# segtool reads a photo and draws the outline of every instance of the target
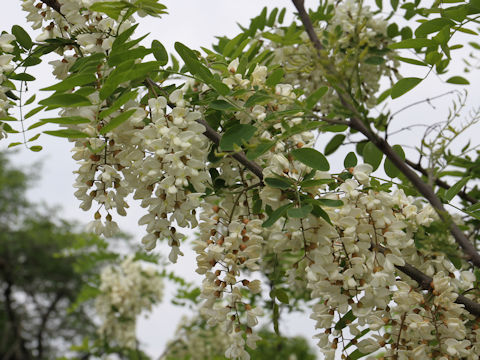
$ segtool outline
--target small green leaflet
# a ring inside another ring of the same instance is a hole
[[[254,148],[249,150],[246,155],[249,160],[253,160],[262,155],[270,149],[275,145],[275,141],[267,141],[269,142],[265,142],[261,143]]]
[[[116,117],[110,120],[105,126],[101,128],[100,133],[100,134],[104,135],[111,131],[119,126],[127,120],[128,120],[133,113],[136,112],[136,109],[131,109],[127,111],[122,113]]]
[[[311,110],[321,98],[325,95],[328,90],[328,86],[322,86],[311,94],[309,95],[305,101],[306,107]]]
[[[280,178],[275,178],[271,177],[273,178],[265,178],[264,181],[267,185],[273,188],[276,188],[284,190],[289,189],[292,185],[292,184],[288,179]]]
[[[328,161],[323,154],[316,150],[312,148],[302,148],[298,149],[291,150],[291,155],[297,160],[310,167],[313,169],[321,171],[328,171],[330,168]]]
[[[343,201],[339,200],[329,199],[324,198],[322,199],[316,199],[316,200],[319,204],[324,205],[330,207],[338,207],[343,206]]]
[[[417,48],[433,46],[437,46],[436,42],[432,40],[424,38],[416,38],[414,39],[408,39],[395,43],[389,45],[387,46],[391,49],[400,49]]]
[[[449,202],[450,201],[454,198],[467,183],[471,178],[472,177],[465,177],[452,186],[448,190],[445,194],[444,199]]]
[[[357,164],[357,158],[354,152],[349,152],[345,158],[344,161],[344,167],[347,169],[353,167],[355,167]]]
[[[463,77],[459,76],[452,76],[454,77],[450,77],[446,82],[451,84],[464,85],[468,85],[470,84],[468,80]]]
[[[69,107],[86,106],[91,105],[90,101],[87,97],[76,94],[55,94],[47,98],[38,102],[41,105],[45,105],[51,108],[56,107]]]
[[[28,149],[34,152],[38,152],[42,150],[43,148],[43,147],[39,145],[34,145],[36,146],[32,146]]]
[[[269,95],[265,92],[259,92],[261,91],[257,92],[248,98],[248,100],[246,101],[244,106],[247,108],[254,106],[256,104],[267,102],[271,99],[271,96]]]
[[[347,324],[348,324],[355,320],[356,318],[352,311],[353,310],[350,310],[344,315],[340,319],[336,324],[335,327],[336,330],[341,330],[347,326]]]
[[[151,49],[153,53],[154,56],[159,63],[160,66],[165,66],[168,62],[168,54],[164,46],[157,40],[153,40],[151,45]]]
[[[445,26],[450,26],[454,25],[454,22],[446,18],[440,17],[441,18],[436,18],[425,22],[420,25],[415,31],[415,34],[417,38],[421,38],[425,37],[429,34],[440,31]]]
[[[50,135],[58,137],[71,138],[87,138],[90,136],[87,134],[77,130],[67,129],[61,129],[63,130],[45,131],[44,132],[44,133]]]
[[[283,289],[279,288],[275,288],[273,291],[273,294],[271,294],[271,298],[275,297],[276,298],[281,302],[285,304],[289,304],[289,298],[287,293]]]
[[[65,124],[75,124],[90,123],[91,121],[87,118],[82,117],[78,116],[72,116],[68,117],[52,118],[41,119],[40,122],[46,123]]]
[[[343,134],[337,134],[332,138],[326,146],[324,152],[325,156],[327,156],[333,153],[342,145],[344,140],[347,137]]]
[[[186,46],[179,42],[176,42],[174,46],[176,50],[180,56],[184,61],[188,69],[192,75],[196,75],[208,85],[215,89],[219,94],[223,95],[227,95],[230,91],[227,85],[223,84],[220,80],[216,79],[207,67],[205,66],[199,61],[195,52]]]
[[[389,158],[386,158],[384,164],[384,170],[387,175],[391,178],[395,178],[399,175],[400,171],[393,163]],[[398,155],[399,155],[402,160],[405,160],[405,154],[402,147],[399,145],[394,145],[392,148],[394,152]]]
[[[412,77],[408,77],[400,80],[395,84],[393,86],[391,89],[391,93],[390,94],[392,99],[398,98],[412,89],[419,84],[422,80],[421,78]]]
[[[17,43],[27,50],[31,49],[33,44],[32,40],[27,32],[21,27],[17,25],[13,25],[11,33],[15,36]]]
[[[239,147],[248,142],[253,136],[257,130],[255,126],[247,124],[237,124],[226,130],[219,143],[220,148],[224,151],[234,151],[236,145]]]
[[[108,116],[117,110],[123,105],[129,101],[129,100],[133,99],[137,96],[138,90],[134,90],[136,91],[127,91],[124,93],[117,99],[114,102],[110,107],[103,111],[99,113],[98,118],[100,120],[101,120]]]
[[[262,224],[262,227],[266,228],[271,226],[281,217],[286,213],[289,208],[293,207],[294,203],[290,203],[282,206],[278,208],[270,214],[269,218]]]
[[[223,111],[232,110],[236,110],[236,107],[228,102],[224,100],[218,99],[219,100],[215,100],[210,103],[209,102],[209,107],[213,109]]]
[[[334,180],[330,178],[326,179],[317,179],[305,180],[299,183],[299,185],[303,188],[313,187],[317,187],[325,184],[329,184],[334,182]]]
[[[82,74],[77,74],[70,76],[64,80],[52,86],[41,89],[43,91],[57,91],[61,92],[73,89],[74,87],[96,82],[96,78],[95,75],[87,73],[80,73]]]
[[[303,207],[297,208],[290,208],[287,210],[287,214],[289,217],[296,218],[304,218],[308,216],[310,214],[313,209],[313,205],[309,204],[305,205],[301,206]]]
[[[363,151],[363,153],[364,161],[369,164],[372,165],[374,171],[378,168],[381,162],[383,157],[383,153],[371,142],[369,142],[364,146]]]
[[[265,84],[266,84],[266,86],[272,87],[276,85],[280,82],[283,77],[285,72],[284,71],[282,68],[278,68],[272,72],[268,77]]]

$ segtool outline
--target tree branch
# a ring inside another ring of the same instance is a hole
[[[396,266],[396,268],[417,282],[422,289],[431,292],[434,290],[431,286],[433,279],[408,263],[403,266]],[[480,317],[480,304],[468,298],[463,295],[458,295],[457,299],[454,301],[458,304],[462,304],[467,311],[473,315]]]
[[[37,335],[37,357],[40,359],[44,358],[43,357],[43,349],[44,351],[43,343],[44,331],[45,331],[48,320],[51,314],[55,309],[58,303],[62,298],[64,293],[60,292],[55,296],[55,298],[54,299],[45,312],[41,317],[41,321]]]
[[[467,260],[471,261],[475,266],[480,268],[480,255],[473,244],[451,219],[450,215],[445,209],[443,204],[429,185],[422,181],[420,177],[414,172],[392,148],[385,140],[380,137],[365,124],[358,115],[358,111],[345,98],[342,92],[336,87],[336,91],[343,106],[351,112],[349,127],[358,131],[378,147],[406,177],[421,194],[428,200],[439,216],[442,221],[448,223],[451,233],[458,245],[462,248]],[[319,51],[324,50],[314,30],[312,22],[305,9],[303,0],[292,0],[297,10],[307,33],[314,47]],[[333,74],[336,72],[332,64],[328,64],[325,70]]]
[[[61,4],[56,0],[40,0],[40,1],[53,9],[63,16],[63,15],[60,10],[61,10]]]

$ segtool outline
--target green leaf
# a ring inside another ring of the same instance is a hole
[[[367,64],[374,65],[380,65],[384,63],[385,63],[385,59],[383,57],[379,56],[371,56],[367,58],[366,58],[364,62]]]
[[[239,147],[246,143],[250,140],[257,130],[255,126],[247,124],[237,124],[226,130],[219,143],[220,148],[224,151],[235,151],[235,146]]]
[[[326,184],[330,184],[334,182],[334,180],[330,178],[326,179],[313,179],[305,180],[299,183],[299,184],[302,188],[315,187],[320,186]]]
[[[12,29],[12,33],[15,37],[18,44],[22,46],[24,49],[29,50],[32,48],[33,43],[31,38],[29,35],[21,26],[17,25],[13,25]]]
[[[24,144],[21,142],[12,142],[14,143],[10,143],[7,148],[15,147],[16,146]]]
[[[463,77],[459,76],[452,76],[454,77],[450,77],[446,82],[452,84],[464,85],[468,85],[470,84],[468,80]]]
[[[95,73],[95,69],[96,71],[98,65],[102,62],[105,57],[105,53],[97,53],[90,56],[87,56],[77,59],[70,69],[70,72],[74,73],[77,72],[81,72],[86,69],[93,69],[92,73]]]
[[[249,108],[255,105],[256,104],[267,102],[271,99],[271,96],[269,95],[265,92],[259,92],[261,91],[254,93],[253,95],[248,98],[244,105],[247,108]]]
[[[371,142],[369,142],[364,146],[363,151],[363,153],[364,161],[369,164],[372,165],[374,171],[378,168],[381,162],[383,157],[383,153]]]
[[[391,178],[393,178],[397,177],[400,173],[400,171],[393,163],[389,158],[386,158],[384,164],[384,170],[387,175]],[[400,156],[400,157],[403,161],[405,158],[405,154],[401,145],[395,145],[391,147],[395,153]]]
[[[357,349],[352,352],[352,353],[348,355],[347,359],[350,360],[357,360],[370,354],[366,353],[363,353],[359,350]]]
[[[88,8],[92,11],[100,12],[104,13],[111,18],[117,20],[124,9],[133,6],[127,2],[119,1],[106,1],[104,2],[98,2],[93,4]]]
[[[159,63],[160,66],[165,66],[168,62],[168,54],[163,44],[157,40],[153,40],[151,46],[152,51],[154,56]]]
[[[45,106],[41,105],[43,106],[39,106],[31,110],[25,115],[25,119],[27,119],[31,117],[44,109],[45,109]]]
[[[96,82],[96,75],[85,73],[78,74],[72,75],[68,77],[62,81],[52,86],[40,89],[40,90],[45,91],[59,91],[61,92],[73,89],[74,87]]]
[[[415,59],[408,58],[397,56],[395,58],[400,61],[411,64],[415,65],[424,66],[428,66],[425,62]]]
[[[330,168],[328,161],[323,154],[316,150],[312,148],[302,148],[298,149],[291,150],[291,155],[297,160],[310,167],[313,169],[321,171],[328,171]]]
[[[266,82],[266,86],[272,87],[276,85],[280,82],[283,77],[285,72],[284,71],[282,68],[277,68],[267,77]]]
[[[472,177],[465,177],[449,188],[445,194],[444,199],[449,202],[450,201],[456,196],[467,183],[471,178]]]
[[[22,73],[18,74],[13,74],[8,77],[11,79],[22,81],[34,81],[35,79],[35,77],[29,74],[25,73]]]
[[[429,39],[423,38],[416,38],[414,39],[408,39],[395,43],[389,45],[387,46],[391,49],[402,49],[415,48],[413,49],[425,47],[435,46],[438,44],[434,41]]]
[[[274,293],[275,298],[276,298],[281,302],[288,305],[289,303],[289,298],[287,293],[283,289],[279,288],[275,288]]]
[[[86,106],[91,105],[90,101],[87,97],[76,94],[55,94],[43,100],[39,101],[39,104],[47,106],[51,108],[54,107],[69,107]]]
[[[308,198],[305,201],[313,205],[312,215],[323,218],[325,221],[331,225],[333,225],[332,224],[331,220],[326,212],[321,208],[321,204],[315,199]]]
[[[176,41],[175,48],[178,53],[184,61],[186,66],[192,75],[198,76],[202,80],[208,85],[215,89],[219,94],[223,95],[227,95],[230,91],[227,85],[223,84],[220,80],[215,79],[209,69],[200,62],[197,57],[196,53],[181,43]]]
[[[323,198],[325,199],[316,199],[319,204],[324,205],[330,207],[339,207],[344,205],[343,201],[339,200],[329,199]]]
[[[43,147],[39,145],[34,145],[36,146],[32,146],[28,149],[34,152],[38,152],[42,150],[43,148]]]
[[[238,109],[235,106],[228,102],[224,100],[218,99],[219,100],[215,100],[209,103],[209,107],[213,109],[223,111],[234,110]]]
[[[51,118],[41,119],[40,121],[44,123],[67,124],[75,124],[90,123],[91,121],[87,118],[82,117],[78,116],[68,116],[70,117]]]
[[[24,106],[31,104],[31,103],[35,100],[36,96],[35,94],[31,96],[23,105]]]
[[[427,36],[429,34],[440,31],[444,26],[450,26],[454,25],[454,22],[446,18],[439,17],[441,18],[436,18],[425,22],[420,25],[415,31],[415,34],[417,38],[423,38]]]
[[[116,128],[129,119],[131,115],[135,112],[136,112],[136,109],[131,109],[127,111],[122,113],[109,121],[105,126],[100,129],[100,134],[104,135]]]
[[[421,78],[411,77],[407,77],[409,78],[404,78],[400,80],[395,84],[393,86],[391,89],[391,98],[394,99],[399,97],[406,93],[412,89],[419,84],[422,80]]]
[[[354,152],[349,152],[345,158],[344,161],[344,167],[347,169],[353,167],[355,167],[357,164],[357,158]]]
[[[81,138],[86,138],[91,137],[87,134],[77,130],[67,129],[61,129],[63,130],[44,131],[44,133],[50,135],[58,137],[69,138],[74,138],[72,139]]]
[[[270,214],[269,218],[262,224],[262,227],[266,228],[271,226],[281,217],[286,213],[289,208],[293,207],[294,203],[290,203],[282,206],[278,208]]]
[[[332,138],[326,146],[324,152],[325,156],[327,156],[335,152],[342,144],[346,136],[342,134],[337,134]]]
[[[272,148],[275,144],[275,141],[270,141],[266,142],[263,142],[258,145],[254,148],[249,150],[246,155],[249,160],[253,160],[262,155]]]
[[[264,180],[267,185],[273,188],[276,188],[284,190],[291,188],[292,184],[289,180],[285,178],[276,177],[273,177],[269,178],[265,178]]]
[[[328,89],[328,87],[326,86],[322,86],[307,97],[305,101],[306,107],[311,110],[323,96],[327,93]]]
[[[296,218],[304,218],[308,216],[311,212],[313,209],[313,205],[309,204],[305,205],[301,206],[303,207],[297,208],[292,208],[288,209],[287,214],[289,217]]]
[[[335,330],[340,330],[344,329],[347,325],[356,319],[355,315],[353,314],[352,310],[350,310],[344,315],[340,319],[336,324],[335,326]]]
[[[98,114],[98,119],[101,120],[113,113],[126,103],[136,97],[138,93],[138,89],[134,91],[127,91],[120,96],[120,97],[116,99],[112,105],[103,111]]]
[[[147,49],[142,46],[132,49],[121,51],[112,52],[108,59],[108,65],[112,67],[120,64],[127,61],[132,60],[143,59],[147,55],[151,53],[151,49]]]

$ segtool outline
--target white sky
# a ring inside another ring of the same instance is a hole
[[[202,46],[208,47],[214,41],[214,37],[223,35],[232,36],[238,33],[236,22],[246,25],[249,19],[259,14],[264,5],[270,8],[286,6],[291,13],[294,9],[290,1],[284,0],[245,0],[241,1],[225,0],[166,0],[162,2],[168,7],[169,14],[160,19],[143,18],[136,34],[143,35],[146,31],[151,33],[147,40],[159,39],[172,53],[174,41],[179,41],[190,47],[198,49]],[[71,159],[70,149],[71,145],[65,140],[42,135],[39,142],[45,149],[37,154],[21,148],[18,153],[12,157],[18,167],[28,170],[34,163],[42,162],[42,170],[35,173],[36,185],[28,193],[33,201],[45,203],[51,207],[55,207],[62,217],[86,223],[93,219],[93,211],[85,212],[79,209],[79,202],[74,198],[72,185],[74,181],[73,172],[76,168],[75,161]],[[138,327],[139,337],[153,357],[161,354],[165,344],[172,336],[179,318],[186,311],[169,304],[169,296],[173,291],[171,286],[167,286],[166,291],[167,296],[164,302],[158,306],[148,320],[141,320]],[[428,85],[415,90],[395,102],[392,107],[397,109],[414,101],[440,94],[453,88],[442,84],[435,76],[430,76]],[[437,110],[432,116],[432,108],[424,104],[405,112],[396,121],[396,127],[399,128],[430,116],[434,122],[450,102],[443,99],[440,103],[436,102]],[[0,30],[10,31],[12,25],[18,24],[29,30],[20,7],[20,1],[4,1],[0,17]],[[308,314],[288,316],[282,327],[282,332],[286,335],[302,334],[308,338],[315,334],[313,321],[308,318]],[[144,210],[133,204],[127,217],[116,219],[122,229],[132,234],[138,241],[143,234],[143,229],[137,225],[138,218],[144,214]],[[170,268],[190,280],[202,280],[194,271],[196,257],[183,246],[186,256]],[[39,81],[29,86],[31,94],[50,84],[52,78],[50,66],[43,64],[34,74]],[[414,140],[419,141],[418,132],[411,132],[397,139],[403,143],[414,144]],[[423,77],[425,69],[413,66],[407,69],[409,76]],[[331,162],[334,169],[343,169],[343,156],[336,156]],[[10,141],[16,140],[0,142],[0,150],[5,148]],[[315,4],[317,1],[307,1],[307,5]],[[43,94],[39,92],[36,99],[41,99]],[[325,144],[321,144],[318,148],[323,149]],[[458,71],[452,75],[462,75]]]

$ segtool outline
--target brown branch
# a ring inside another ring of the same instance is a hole
[[[237,152],[230,155],[243,165],[261,180],[263,180],[263,168],[254,162],[247,159],[247,158],[244,152]],[[205,126],[206,130],[203,134],[214,143],[218,146],[222,137],[212,128],[210,126],[204,119],[200,119],[196,121],[204,126]]]
[[[54,299],[45,312],[41,317],[41,321],[39,329],[37,335],[37,357],[40,359],[44,358],[43,357],[43,353],[44,349],[43,344],[44,332],[45,330],[50,316],[55,309],[58,303],[63,297],[64,296],[63,292],[59,292],[55,297]]]
[[[450,232],[465,254],[466,258],[476,266],[480,268],[480,255],[473,244],[451,219],[450,215],[445,209],[443,204],[429,185],[422,181],[420,177],[414,172],[392,148],[388,143],[369,128],[362,120],[354,106],[346,100],[342,92],[336,87],[336,91],[343,106],[351,112],[349,127],[358,131],[378,147],[386,156],[406,177],[421,194],[428,200],[439,216],[441,220],[449,224]],[[324,50],[315,32],[310,18],[304,9],[304,0],[292,0],[299,14],[306,31],[314,47],[319,51]],[[325,70],[334,75],[336,72],[332,64],[327,64]]]
[[[426,169],[423,168],[420,164],[416,163],[413,162],[407,159],[405,159],[405,161],[409,166],[418,171],[424,176],[428,177],[428,173]],[[468,202],[472,204],[477,204],[478,200],[467,194],[465,191],[461,190],[457,195],[465,201]],[[447,190],[451,187],[449,184],[442,180],[438,178],[435,178],[434,181],[436,185]]]
[[[61,4],[56,0],[40,0],[40,1],[53,9],[63,16],[63,15],[60,10],[61,10]]]
[[[413,266],[407,263],[403,266],[396,266],[396,268],[417,282],[422,289],[431,292],[434,290],[431,286],[433,279],[419,270]],[[462,304],[467,311],[473,315],[480,317],[480,304],[468,298],[463,295],[458,295],[457,300],[456,298],[455,303]]]

